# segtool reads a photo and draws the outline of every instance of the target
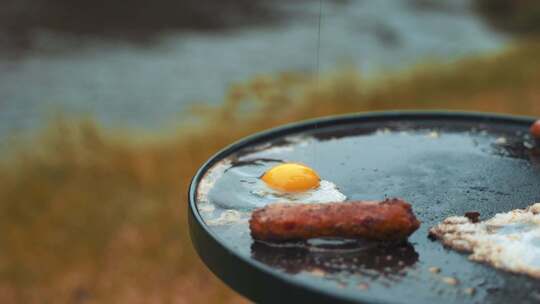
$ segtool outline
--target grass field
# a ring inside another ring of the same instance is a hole
[[[91,120],[60,119],[52,122],[47,129],[32,137],[17,143],[3,156],[0,165],[0,303],[240,303],[247,302],[219,282],[201,263],[191,247],[186,225],[186,190],[191,177],[200,164],[220,148],[248,134],[285,123],[325,115],[391,109],[452,109],[497,112],[540,116],[540,62],[536,59],[540,51],[540,43],[522,43],[502,53],[485,57],[466,59],[456,64],[434,64],[418,67],[412,70],[365,80],[355,71],[342,71],[322,76],[320,82],[313,76],[291,73],[260,76],[232,86],[222,107],[194,107],[191,115],[182,116],[182,127],[172,133],[141,136],[135,132],[117,133],[103,130]]]

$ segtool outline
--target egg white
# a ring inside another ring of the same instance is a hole
[[[232,166],[223,171],[208,190],[205,201],[223,209],[229,209],[241,211],[250,211],[256,208],[264,207],[269,204],[278,202],[301,203],[312,203],[341,202],[346,200],[346,196],[338,188],[335,184],[327,180],[321,180],[317,188],[308,190],[303,192],[283,192],[270,188],[260,177],[268,170],[275,165],[275,161],[262,164],[260,162],[255,165]]]
[[[319,186],[319,187],[302,192],[281,192],[270,188],[262,181],[258,183],[256,189],[251,191],[251,193],[259,198],[265,198],[273,202],[277,201],[282,202],[287,202],[292,203],[296,202],[307,203],[316,203],[339,202],[346,201],[346,196],[341,192],[339,190],[335,184],[326,180],[321,180]]]
[[[525,209],[518,209],[505,213],[500,213],[485,221],[476,223],[463,216],[454,216],[447,218],[441,223],[430,229],[430,233],[439,239],[442,243],[456,250],[470,252],[469,258],[474,261],[485,262],[497,268],[516,273],[521,273],[540,279],[540,202]]]

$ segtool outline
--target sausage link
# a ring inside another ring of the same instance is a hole
[[[416,219],[410,204],[400,199],[388,199],[384,201],[359,201],[311,204],[293,203],[275,203],[254,211],[249,222],[252,237],[257,240],[274,241],[304,240],[312,238],[325,237],[359,238],[369,240],[395,241],[404,240],[420,226],[420,222]]]

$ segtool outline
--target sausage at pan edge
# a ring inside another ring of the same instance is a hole
[[[316,204],[280,203],[272,204],[254,211],[249,222],[252,237],[257,240],[276,241],[301,240],[320,237],[333,237],[356,238],[371,240],[391,241],[404,240],[420,226],[420,222],[416,219],[410,204],[400,199],[388,199],[384,201],[359,201]]]

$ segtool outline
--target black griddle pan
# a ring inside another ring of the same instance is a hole
[[[428,238],[428,229],[448,216],[461,215],[468,211],[479,211],[482,219],[517,208],[522,208],[540,200],[540,157],[537,149],[531,148],[527,133],[533,118],[474,113],[448,112],[384,112],[325,118],[296,123],[250,136],[222,150],[205,163],[194,176],[189,191],[189,227],[193,245],[203,261],[215,274],[233,289],[258,303],[535,303],[540,301],[540,281],[524,276],[497,270],[487,265],[469,261],[466,254],[444,248],[441,244]],[[290,135],[308,135],[330,144],[309,153],[283,152],[282,158],[310,163],[327,179],[335,183],[352,199],[377,198],[377,194],[384,196],[398,196],[410,201],[422,225],[410,238],[408,243],[396,245],[367,244],[355,241],[278,245],[252,241],[248,231],[231,231],[206,225],[197,208],[196,195],[198,184],[207,170],[222,159],[239,157],[253,152],[253,147],[268,143],[279,145]],[[424,134],[432,137],[437,145],[408,142],[408,134]],[[352,136],[361,138],[360,144],[339,144],[342,140]],[[381,136],[382,131],[404,136],[397,138]],[[530,248],[540,251],[540,247]]]

